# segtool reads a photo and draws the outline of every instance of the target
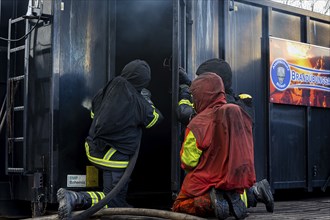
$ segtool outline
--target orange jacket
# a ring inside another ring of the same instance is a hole
[[[240,106],[233,104],[226,104],[223,84],[221,78],[212,73],[205,73],[201,75],[192,83],[191,90],[197,114],[188,124],[185,137],[180,154],[183,169],[189,171],[184,179],[181,190],[185,194],[192,197],[201,195],[205,193],[212,187],[225,190],[236,190],[241,193],[245,188],[249,188],[255,183],[254,156],[253,145],[252,122],[251,118]]]

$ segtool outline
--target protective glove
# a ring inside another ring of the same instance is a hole
[[[145,98],[146,101],[152,105],[153,105],[153,102],[151,100],[151,92],[147,89],[143,88],[141,91],[141,95]]]
[[[189,86],[185,84],[181,84],[179,87],[179,99],[186,99],[190,101],[191,103],[192,101],[191,94],[189,90]]]
[[[183,84],[190,86],[191,85],[191,81],[188,76],[188,75],[185,70],[181,67],[179,67],[179,83],[180,85]]]

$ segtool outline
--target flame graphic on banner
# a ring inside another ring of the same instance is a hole
[[[270,38],[270,76],[271,80],[270,85],[270,102],[277,103],[323,107],[330,108],[330,50],[328,48],[275,38]],[[286,74],[288,75],[285,82],[287,84],[283,89],[278,86],[282,81],[280,77],[283,66],[287,69]]]

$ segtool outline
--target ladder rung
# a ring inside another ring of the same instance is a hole
[[[26,49],[25,48],[25,45],[24,45],[10,49],[10,53],[16,52],[22,50]]]
[[[26,19],[22,18],[24,17],[21,17],[11,20],[12,25],[13,24]]]
[[[24,106],[16,106],[18,107],[14,107],[14,111],[24,111]]]
[[[9,141],[20,142],[24,141],[24,137],[18,137],[14,138],[8,138]]]
[[[18,76],[9,78],[9,80],[13,81],[17,81],[21,80],[25,78],[25,75],[22,75]]]
[[[18,168],[8,167],[7,170],[8,172],[15,173],[23,173],[24,172],[24,168]]]

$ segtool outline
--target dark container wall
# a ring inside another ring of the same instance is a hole
[[[270,152],[272,159],[271,165],[272,169],[272,173],[271,174],[274,188],[302,188],[306,186],[307,177],[306,166],[307,168],[306,154],[307,150],[306,121],[307,117],[306,112],[306,107],[290,105],[270,104]],[[272,11],[272,21],[270,33],[273,37],[277,37],[300,42],[302,41],[302,35],[303,31],[301,27],[301,17],[284,13],[285,12]],[[284,170],[281,166],[286,167]]]
[[[254,0],[237,0],[233,5],[229,4],[229,8],[224,8],[224,19],[226,58],[233,67],[234,87],[237,92],[246,92],[251,94],[254,99],[256,109],[255,142],[255,160],[257,179],[267,177],[270,181],[273,189],[305,188],[311,191],[317,187],[323,186],[330,173],[329,160],[329,135],[325,131],[330,123],[329,116],[329,109],[289,105],[284,105],[269,103],[268,96],[269,72],[269,63],[268,46],[269,36],[329,47],[329,38],[330,24],[326,16],[274,3]],[[229,22],[226,21],[226,13],[228,14]],[[320,126],[322,119],[324,123]]]
[[[310,187],[316,187],[324,185],[324,180],[328,178],[330,174],[329,159],[327,155],[330,155],[330,136],[328,131],[330,130],[330,118],[329,110],[325,111],[319,108],[310,108],[310,136],[313,138],[310,138],[309,147],[310,147],[309,152],[312,152],[311,157],[309,163],[309,171],[310,175],[309,182]],[[325,47],[330,47],[330,39],[329,41],[330,31],[329,25],[315,20],[311,20],[309,28],[310,32],[310,43]],[[330,69],[330,63],[328,62],[325,67],[326,69]],[[329,101],[330,97],[327,97]],[[323,123],[324,121],[329,123]]]
[[[205,61],[212,58],[219,57],[220,44],[219,43],[219,20],[220,22],[219,8],[220,6],[218,1],[208,0],[195,0],[191,2],[191,10],[189,15],[191,20],[187,21],[187,25],[191,27],[191,33],[187,32],[187,42],[188,52],[187,56],[188,74],[192,74],[192,78],[196,77],[195,73],[199,65]]]
[[[310,108],[310,117],[309,121],[310,127],[309,151],[311,156],[310,157],[308,169],[309,169],[309,183],[310,187],[315,187],[324,186],[326,180],[330,175],[329,157],[330,153],[330,109],[314,108]],[[329,40],[330,32],[330,25],[319,21],[314,20],[310,20],[309,30],[310,43],[324,47],[330,47],[330,38]],[[325,68],[330,70],[330,63],[325,63]],[[327,97],[329,101],[330,97]]]
[[[310,22],[309,27],[308,27],[310,31],[309,30],[310,41],[309,43],[325,47],[330,47],[330,42],[329,38],[330,34],[329,24],[311,19]]]
[[[84,147],[84,141],[87,135],[91,121],[89,107],[93,96],[105,85],[109,77],[108,69],[109,47],[108,43],[109,41],[108,30],[109,26],[108,15],[111,2],[106,0],[92,1],[76,1],[67,0],[63,1],[54,1],[54,17],[52,42],[53,46],[53,61],[52,66],[53,70],[53,86],[51,98],[52,102],[53,113],[53,147],[50,151],[52,158],[51,162],[52,168],[50,174],[52,190],[51,196],[56,196],[56,190],[61,187],[67,187],[67,174],[85,174],[87,165],[90,165],[87,160]]]
[[[227,50],[230,50],[230,55],[226,58],[232,67],[233,75],[233,81],[232,88],[236,94],[243,93],[250,94],[253,98],[255,109],[254,140],[254,146],[255,164],[257,180],[260,180],[267,177],[266,169],[267,157],[266,130],[264,129],[266,125],[266,106],[265,99],[266,81],[267,77],[263,70],[263,62],[265,62],[262,57],[262,45],[263,41],[262,36],[263,25],[262,20],[262,8],[240,3],[235,3],[235,10],[230,11],[228,15],[229,17],[229,41],[226,45]]]
[[[173,43],[173,49],[172,53],[173,57],[173,69],[180,67],[185,68],[189,78],[193,80],[196,76],[195,72],[200,64],[205,61],[212,58],[219,57],[220,44],[219,33],[219,25],[220,17],[219,10],[220,4],[218,1],[208,0],[201,0],[187,1],[179,0],[173,4]],[[176,117],[176,107],[178,102],[179,80],[175,78],[178,71],[172,70],[172,85],[173,87],[177,86],[176,89],[172,89],[172,123],[171,127],[172,131],[171,137],[172,139],[172,154],[171,158],[172,162],[171,176],[173,196],[179,193],[181,184],[184,178],[184,172],[180,167],[180,159],[179,154],[185,127],[179,123]]]
[[[330,153],[330,111],[325,111],[321,108],[314,108],[310,110],[310,140],[309,147],[310,157],[308,169],[310,174],[310,187],[323,187],[325,183],[325,180],[329,179],[330,173],[329,157]]]
[[[273,10],[272,13],[271,17],[272,21],[270,33],[271,36],[285,39],[290,40],[301,42],[301,31],[302,33],[301,26],[301,18],[300,16],[288,14],[284,12],[281,12]]]
[[[270,145],[272,161],[271,166],[273,172],[270,174],[275,188],[307,188],[310,192],[313,188],[323,186],[324,182],[328,177],[330,173],[330,168],[327,162],[330,158],[326,156],[319,157],[321,152],[330,155],[328,147],[330,144],[329,135],[325,134],[323,129],[328,129],[330,121],[329,115],[329,109],[321,108],[301,106],[270,104],[270,119],[271,123],[270,128]],[[270,33],[273,36],[295,41],[309,43],[321,46],[329,47],[329,35],[330,27],[329,23],[315,21],[301,16],[273,10],[272,13],[272,21]],[[320,127],[320,121],[326,122]],[[287,168],[282,170],[279,164]],[[308,25],[303,25],[306,19]],[[283,130],[287,131],[284,134]]]

